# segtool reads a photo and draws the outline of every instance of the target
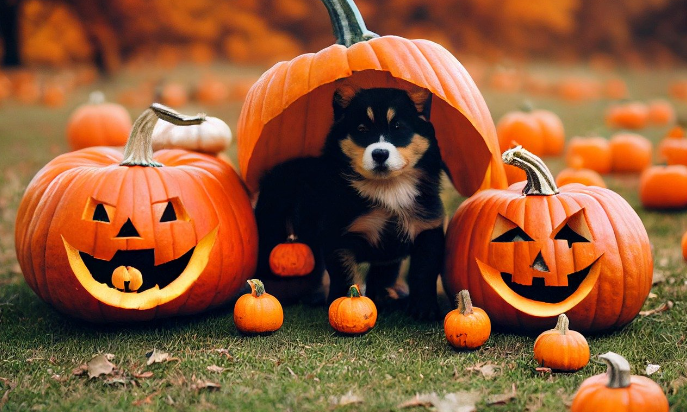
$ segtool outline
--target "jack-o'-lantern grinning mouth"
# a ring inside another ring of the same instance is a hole
[[[568,282],[568,286],[546,286],[544,278],[532,278],[532,285],[523,285],[512,281],[512,274],[501,271],[501,276],[506,286],[519,295],[525,298],[547,303],[559,303],[564,301],[574,294],[586,278],[595,262],[580,271],[569,274],[567,278]]]
[[[133,267],[139,270],[142,274],[142,284],[135,292],[141,292],[155,287],[164,288],[177,279],[187,266],[196,247],[194,247],[178,258],[155,266],[155,249],[135,250],[118,250],[110,261],[98,259],[84,252],[79,252],[80,256],[93,278],[97,281],[124,292],[129,292],[128,287],[124,290],[118,289],[113,283],[112,279],[114,270],[121,266]]]

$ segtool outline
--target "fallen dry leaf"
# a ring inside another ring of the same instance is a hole
[[[134,378],[139,379],[145,379],[153,377],[154,373],[151,371],[143,371],[145,372],[138,373],[134,373],[133,376]]]
[[[362,398],[357,395],[352,393],[352,390],[340,397],[330,397],[330,403],[337,406],[343,406],[355,404],[359,404],[364,402]]]
[[[161,393],[160,391],[156,391],[142,399],[137,400],[133,402],[132,403],[133,406],[139,406],[148,404],[152,404],[152,400],[153,398]]]
[[[508,403],[517,397],[516,388],[515,384],[513,384],[510,392],[505,393],[501,394],[490,395],[486,400],[487,405],[502,405]]]
[[[0,410],[4,410],[3,409],[5,405],[8,401],[10,392],[15,388],[16,384],[16,383],[13,382],[3,378],[4,383],[8,384],[8,388],[0,399]]]
[[[423,407],[433,407],[438,412],[474,412],[477,410],[475,405],[481,398],[480,393],[470,392],[447,393],[442,399],[436,393],[426,394],[418,394],[410,400],[399,405],[398,408]]]
[[[683,376],[681,376],[670,383],[671,392],[673,395],[677,393],[683,386],[687,385],[687,377]]]
[[[170,357],[169,353],[164,352],[154,349],[144,355],[148,358],[146,364],[149,366],[155,363],[169,362],[176,361],[181,361],[181,359],[174,357]]]
[[[80,376],[88,372],[88,366],[85,364],[83,364],[77,367],[72,370],[72,374],[76,376]]]
[[[216,373],[221,373],[227,370],[228,368],[221,367],[213,364],[213,365],[208,366],[207,369],[208,371]]]
[[[646,375],[649,376],[659,371],[660,367],[660,365],[652,364],[648,364],[646,368]]]
[[[490,379],[497,375],[497,370],[502,368],[500,367],[502,366],[486,363],[488,364],[480,364],[482,363],[466,368],[467,371],[477,371],[481,373],[484,378]]]
[[[209,389],[211,390],[221,388],[221,384],[207,380],[201,379],[197,379],[194,374],[192,378],[191,390],[192,389],[193,389],[198,391],[204,389]]]
[[[535,371],[543,375],[548,373],[548,374],[552,373],[552,369],[547,367],[538,367],[534,369],[536,370]]]
[[[641,311],[640,310],[639,315],[644,316],[654,315],[655,314],[670,310],[674,306],[673,302],[669,300],[669,301],[663,303],[654,309],[649,310],[645,311]]]
[[[112,373],[115,367],[116,366],[109,361],[114,358],[114,355],[108,354],[102,354],[96,356],[86,363],[89,379],[91,379],[103,375],[108,375]]]

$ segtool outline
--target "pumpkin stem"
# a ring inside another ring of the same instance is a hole
[[[630,366],[628,361],[622,356],[612,352],[609,352],[605,354],[599,355],[599,358],[606,362],[608,366],[607,373],[609,379],[607,387],[612,388],[625,388],[631,385],[631,381]]]
[[[473,313],[473,307],[470,295],[468,290],[462,290],[456,295],[456,300],[459,312],[464,315],[468,315]]]
[[[205,114],[200,113],[195,116],[189,116],[181,114],[168,107],[157,103],[154,103],[138,117],[133,126],[124,150],[124,160],[119,164],[123,166],[134,166],[161,167],[161,164],[153,160],[152,138],[153,130],[159,118],[178,126],[197,125],[205,121]]]
[[[97,90],[92,92],[89,95],[89,101],[88,99],[89,104],[97,105],[98,104],[102,104],[106,101],[104,93],[101,91]]]
[[[359,10],[353,0],[322,0],[329,14],[337,44],[343,45],[350,48],[353,44],[379,37],[376,33],[372,32],[367,29]]]
[[[347,296],[352,298],[353,297],[360,297],[361,295],[359,287],[357,284],[352,284],[354,285],[350,286]]]
[[[521,103],[520,108],[521,111],[528,113],[532,112],[534,110],[534,106],[531,100],[527,99]]]
[[[523,195],[542,195],[546,196],[558,194],[559,191],[555,183],[555,180],[548,168],[541,159],[525,149],[521,146],[506,150],[503,154],[502,158],[505,164],[513,165],[525,171],[527,176],[527,182],[523,190]]]
[[[569,329],[569,321],[568,317],[564,314],[560,314],[558,318],[557,323],[555,327],[555,330],[559,331],[561,335],[565,335],[568,333]]]
[[[251,293],[253,297],[259,297],[265,293],[265,291],[264,284],[258,279],[251,279],[246,282],[250,285],[251,289]]]

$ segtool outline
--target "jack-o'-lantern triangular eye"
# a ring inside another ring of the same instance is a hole
[[[492,242],[501,243],[528,241],[534,240],[521,228],[514,222],[498,213],[491,238]]]
[[[154,212],[157,217],[159,222],[162,223],[178,221],[191,221],[180,199],[176,197],[164,201],[153,204]]]
[[[106,223],[110,224],[114,217],[115,207],[99,201],[93,198],[89,198],[83,213],[82,218],[84,220],[96,222]]]
[[[554,232],[553,238],[556,240],[565,240],[568,242],[568,246],[571,248],[574,243],[581,243],[579,242],[587,243],[592,240],[592,235],[589,229],[584,213],[584,209],[581,209],[572,215],[557,228]]]

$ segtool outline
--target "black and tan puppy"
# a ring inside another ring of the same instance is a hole
[[[335,119],[320,157],[298,159],[286,162],[274,168],[262,180],[256,211],[260,240],[258,276],[269,274],[268,256],[272,248],[293,232],[314,251],[317,264],[310,278],[313,289],[326,269],[330,277],[329,301],[345,295],[357,274],[359,262],[369,262],[370,266],[366,278],[366,294],[379,303],[387,298],[387,289],[395,285],[403,258],[410,256],[408,308],[416,318],[434,318],[438,315],[436,282],[443,263],[444,235],[443,229],[444,213],[439,194],[442,163],[433,127],[427,118],[430,93],[424,90],[413,93],[387,88],[358,90],[345,85],[336,91],[333,102]]]

